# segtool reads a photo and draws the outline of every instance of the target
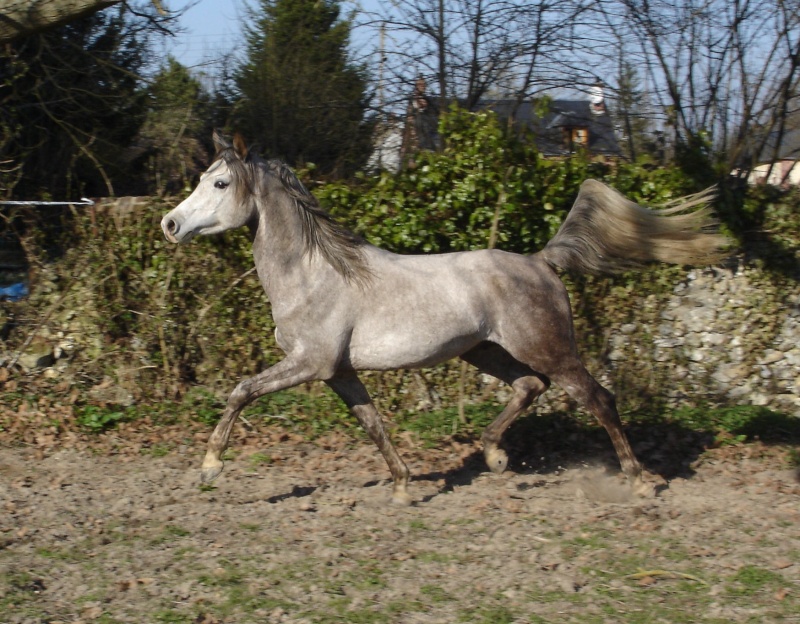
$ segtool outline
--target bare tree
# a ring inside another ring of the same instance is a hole
[[[522,100],[541,90],[562,86],[589,85],[594,79],[590,69],[569,60],[575,58],[574,52],[589,25],[581,21],[591,3],[583,0],[544,0],[534,3],[523,0],[397,0],[382,5],[378,11],[363,14],[364,24],[382,30],[380,50],[380,78],[389,92],[395,87],[395,102],[405,100],[418,77],[437,87],[440,106],[455,98],[472,110],[484,96],[495,94]]]
[[[712,159],[729,168],[741,162],[746,154],[759,155],[770,137],[783,131],[792,98],[797,95],[800,76],[800,0],[601,0],[596,5],[617,45],[624,45],[624,55],[644,69],[663,113],[662,123],[668,128],[676,146],[707,152]]]

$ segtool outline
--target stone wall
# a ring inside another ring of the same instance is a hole
[[[766,279],[762,271],[740,262],[735,268],[692,270],[653,315],[638,322],[622,324],[612,330],[609,341],[608,376],[612,381],[633,362],[649,361],[655,374],[660,375],[664,395],[672,405],[683,404],[688,396],[695,402],[698,398],[715,403],[763,405],[789,414],[800,416],[800,288],[796,279],[780,280],[781,285]]]

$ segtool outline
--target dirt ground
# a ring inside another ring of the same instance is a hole
[[[800,622],[800,483],[785,449],[749,443],[702,452],[683,470],[668,471],[655,499],[632,499],[617,478],[589,465],[606,457],[565,457],[539,464],[517,454],[508,473],[494,476],[482,467],[475,442],[450,440],[428,450],[410,439],[401,440],[402,451],[415,477],[411,487],[416,504],[404,509],[389,504],[388,470],[371,444],[338,434],[308,444],[279,433],[236,441],[221,478],[211,487],[199,487],[200,441],[161,451],[144,449],[125,454],[53,447],[44,453],[32,447],[0,446],[0,623],[102,622],[379,622],[422,623],[477,622]]]

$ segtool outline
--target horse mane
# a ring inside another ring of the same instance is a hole
[[[305,250],[310,256],[319,253],[346,281],[358,284],[366,283],[372,275],[363,254],[365,240],[340,224],[325,210],[285,163],[277,159],[265,160],[249,153],[244,160],[237,155],[233,148],[226,148],[217,153],[217,158],[223,159],[231,172],[238,199],[244,201],[255,194],[260,181],[261,170],[274,177],[289,197],[299,217]]]
[[[318,201],[305,187],[286,164],[278,160],[271,160],[266,163],[270,171],[275,174],[284,189],[293,201],[296,209],[301,217],[302,232],[307,251],[312,255],[317,252],[341,275],[349,282],[363,283],[369,280],[371,273],[363,255],[364,239],[349,230],[334,220],[332,216],[320,206]]]

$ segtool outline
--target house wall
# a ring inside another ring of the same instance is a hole
[[[763,184],[794,186],[800,185],[800,161],[788,160],[783,160],[774,165],[770,173],[770,164],[763,164],[756,167],[752,170],[748,176],[748,183],[752,185]],[[769,179],[766,178],[769,172]]]
[[[403,130],[398,126],[390,126],[376,136],[373,142],[373,150],[368,160],[366,167],[368,171],[374,171],[385,170],[392,173],[396,173],[400,171],[401,159],[401,151],[403,139]]]

